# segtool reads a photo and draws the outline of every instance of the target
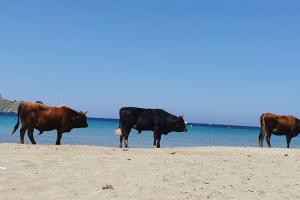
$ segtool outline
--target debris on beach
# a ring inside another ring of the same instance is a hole
[[[114,190],[114,187],[110,184],[105,184],[107,185],[101,188],[104,190]]]
[[[7,170],[7,168],[5,167],[0,166],[0,170]]]

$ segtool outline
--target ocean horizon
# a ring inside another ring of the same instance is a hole
[[[241,147],[258,147],[258,136],[260,131],[260,127],[250,126],[228,125],[218,124],[196,123],[188,123],[187,127],[189,131],[186,133],[180,133],[172,132],[166,136],[162,136],[161,144],[162,148],[183,147],[224,146]],[[84,129],[74,129],[69,133],[64,134],[62,140],[62,144],[81,145],[92,145],[110,147],[118,147],[119,143],[119,137],[113,133],[119,126],[119,119],[99,118],[90,117],[88,120],[89,127]],[[17,115],[13,114],[0,114],[0,143],[19,143],[19,130],[13,135],[10,134],[17,121]],[[152,148],[153,138],[153,133],[149,131],[146,131],[140,134],[135,130],[132,131],[129,137],[129,147],[138,148]],[[45,132],[41,135],[38,135],[39,131],[35,130],[34,135],[37,144],[55,144],[56,138],[56,131]],[[272,147],[282,148],[286,148],[286,138],[283,136],[274,136],[273,134],[271,141]],[[295,137],[292,141],[291,148],[296,148],[300,146],[300,138]],[[26,134],[25,139],[25,144],[31,144]],[[267,147],[266,142],[264,142],[264,146]]]

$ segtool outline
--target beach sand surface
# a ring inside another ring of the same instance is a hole
[[[300,149],[274,149],[214,147],[161,149],[130,149],[126,151],[121,149],[91,146],[76,146],[64,145],[60,146],[36,145],[0,144],[0,199],[6,200],[69,199],[82,199],[86,200],[101,199],[154,199],[176,199],[180,200],[191,199],[300,199]]]

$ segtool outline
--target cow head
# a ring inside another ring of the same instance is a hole
[[[74,115],[73,116],[73,124],[75,128],[86,128],[88,127],[87,118],[86,116],[87,112],[86,113],[82,112],[79,112]]]
[[[186,127],[185,121],[183,117],[184,116],[179,116],[177,121],[176,124],[176,130],[174,131],[179,132],[186,132],[188,131]]]

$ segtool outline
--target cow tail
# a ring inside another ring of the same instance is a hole
[[[122,126],[122,112],[121,114],[122,110],[120,110],[119,115],[119,119],[120,117],[119,122],[119,127],[116,131],[115,129],[115,134],[119,136],[120,136],[124,135],[122,133],[122,128],[121,130]]]
[[[119,129],[115,130],[115,134],[119,136],[122,136],[122,132],[120,127]]]
[[[264,138],[265,138],[266,128],[264,119],[264,115],[265,114],[261,115],[260,122],[261,127],[260,131],[259,140],[259,146],[262,147]]]
[[[11,134],[12,135],[15,133],[19,126],[20,122],[20,118],[21,104],[18,106],[18,113],[17,114],[18,118],[17,123],[14,128]]]

